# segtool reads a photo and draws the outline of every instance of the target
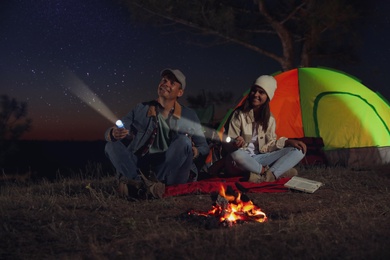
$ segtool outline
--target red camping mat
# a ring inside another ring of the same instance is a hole
[[[264,193],[287,192],[288,188],[283,185],[291,178],[282,178],[276,181],[272,182],[255,183],[240,181],[240,177],[234,177],[230,178],[214,178],[206,179],[195,182],[168,186],[166,186],[164,197],[183,195],[194,194],[207,194],[220,191],[222,184],[226,190],[229,185],[234,191],[239,191],[236,186],[236,182],[237,183],[250,192],[255,193]]]

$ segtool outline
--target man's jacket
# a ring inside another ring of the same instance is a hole
[[[150,138],[156,125],[157,107],[159,105],[157,101],[150,101],[148,102],[144,102],[139,104],[123,118],[121,119],[124,125],[124,127],[130,131],[130,136],[131,141],[128,147],[129,151],[136,154],[141,148],[143,148]],[[173,114],[168,123],[171,130],[171,138],[178,134],[185,134],[192,138],[194,145],[198,150],[200,155],[207,155],[209,152],[209,147],[206,141],[203,130],[198,117],[194,111],[188,107],[182,106],[176,101]],[[111,134],[112,128],[109,128],[105,134],[106,141],[116,141]]]

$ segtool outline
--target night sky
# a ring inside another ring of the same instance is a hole
[[[202,89],[207,90],[220,91],[224,90],[233,92],[237,100],[256,78],[263,74],[270,74],[280,70],[279,64],[242,47],[233,45],[217,46],[206,48],[186,43],[187,33],[173,34],[140,22],[132,20],[126,8],[111,0],[1,0],[0,8],[0,93],[28,103],[29,116],[33,121],[33,130],[24,135],[24,139],[53,140],[102,140],[105,129],[113,124],[70,91],[69,87],[78,88],[78,84],[84,84],[95,94],[90,101],[99,103],[99,99],[119,118],[126,114],[137,103],[155,98],[161,70],[165,68],[178,68],[187,76],[187,86],[185,95],[180,101],[185,104],[186,96],[199,94]],[[333,64],[336,69],[342,70],[361,79],[371,90],[378,91],[390,101],[390,75],[388,71],[390,56],[390,43],[388,33],[390,29],[390,4],[383,0],[380,5],[374,7],[374,13],[362,24],[361,35],[363,42],[360,51],[360,63],[355,65]],[[225,110],[221,107],[219,115]]]

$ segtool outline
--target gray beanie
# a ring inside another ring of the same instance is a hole
[[[184,74],[179,70],[177,69],[172,69],[168,68],[163,70],[162,70],[160,75],[162,76],[169,72],[173,74],[181,85],[182,89],[184,90],[186,86],[186,78]]]

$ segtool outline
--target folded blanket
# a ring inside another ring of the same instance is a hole
[[[165,191],[164,197],[183,195],[194,194],[208,194],[213,192],[217,192],[221,190],[221,185],[223,185],[225,189],[229,186],[234,190],[240,192],[244,191],[248,193],[262,193],[285,192],[289,190],[283,185],[291,178],[282,178],[273,182],[252,183],[240,180],[240,177],[223,178],[219,178],[215,177],[194,182],[176,185],[166,186]]]

